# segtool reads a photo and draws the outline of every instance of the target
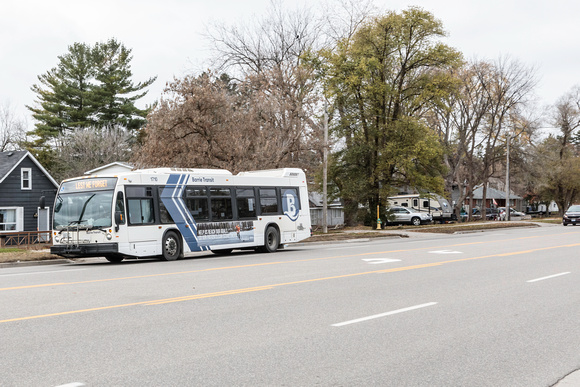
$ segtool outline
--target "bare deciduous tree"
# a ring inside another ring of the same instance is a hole
[[[483,185],[483,197],[482,202],[486,203],[486,189],[488,180],[496,174],[498,162],[503,158],[505,146],[505,138],[510,137],[516,137],[531,127],[529,125],[519,126],[519,124],[526,121],[522,119],[522,108],[529,100],[537,82],[534,69],[527,66],[518,61],[507,58],[501,58],[493,64],[492,72],[481,80],[485,86],[490,100],[490,104],[486,118],[480,150],[482,157],[482,167],[479,173],[479,180]]]
[[[303,64],[302,56],[315,46],[320,28],[314,16],[306,9],[291,11],[283,10],[281,2],[273,2],[266,16],[253,22],[230,26],[215,24],[208,31],[207,36],[215,50],[214,67],[221,73],[229,73],[219,78],[211,72],[176,80],[168,85],[163,98],[148,118],[148,123],[144,131],[144,145],[134,161],[141,166],[164,165],[186,167],[204,167],[225,168],[234,172],[247,169],[297,166],[307,169],[317,163],[321,147],[321,124],[317,114],[319,95],[313,71]]]
[[[561,134],[559,137],[561,148],[560,146],[559,156],[561,160],[565,157],[565,153],[570,148],[578,128],[580,128],[580,86],[576,86],[568,93],[559,99],[555,106],[553,108],[552,117],[553,125],[560,130]]]
[[[323,3],[323,14],[322,19],[324,22],[323,32],[325,40],[324,45],[331,47],[335,45],[338,41],[345,40],[351,40],[355,33],[369,17],[376,14],[377,10],[372,0],[335,0]]]
[[[291,94],[301,91],[286,88],[280,78],[273,75],[265,77],[255,76],[242,83],[232,83],[226,78],[217,79],[209,73],[198,77],[188,77],[172,82],[165,91],[166,98],[162,99],[150,116],[146,127],[144,144],[133,161],[140,166],[164,166],[222,168],[237,172],[243,170],[308,165],[313,154],[305,143],[310,135],[306,127],[311,117],[303,115],[304,109],[292,105],[295,100]]]
[[[61,135],[56,138],[57,145],[56,158],[57,161],[51,173],[55,179],[60,180],[76,176],[81,176],[87,171],[117,161],[127,161],[130,155],[132,143],[134,139],[133,135],[123,128],[116,126],[105,128],[91,128],[79,129],[73,132]]]
[[[456,207],[458,213],[466,197],[472,197],[471,192],[476,185],[483,184],[483,202],[485,203],[487,181],[498,173],[498,168],[505,155],[505,136],[516,137],[534,128],[533,121],[524,117],[523,110],[530,97],[536,82],[534,70],[516,61],[502,58],[495,62],[477,61],[467,64],[456,74],[458,81],[457,91],[448,99],[446,105],[437,108],[434,123],[439,130],[441,140],[450,151],[446,161],[449,168],[448,185],[456,185],[460,192]]]
[[[283,69],[299,65],[303,54],[316,46],[321,28],[321,22],[307,9],[298,9],[291,11],[284,9],[281,1],[273,1],[265,16],[246,23],[235,25],[228,25],[216,23],[209,28],[206,34],[214,51],[214,66],[220,71],[234,72],[235,76],[244,76],[263,73],[273,69]]]
[[[538,180],[538,190],[545,199],[554,200],[558,205],[560,216],[572,204],[580,199],[580,150],[574,140],[578,135],[578,130],[580,126],[580,87],[576,86],[568,93],[559,99],[552,109],[552,122],[560,131],[559,136],[546,139],[538,149],[538,153],[542,153],[542,167],[536,176]]]
[[[448,170],[446,190],[451,191],[454,185],[460,190],[455,211],[458,216],[462,204],[467,197],[472,197],[471,193],[475,184],[475,172],[478,168],[478,161],[476,153],[477,135],[480,130],[490,102],[484,87],[481,82],[482,77],[481,73],[489,72],[489,65],[484,62],[473,62],[465,65],[454,74],[458,82],[456,91],[447,98],[445,105],[434,107],[435,116],[431,118],[440,135],[440,139],[446,148],[447,152],[445,159]]]
[[[22,143],[25,138],[26,126],[24,120],[21,120],[16,117],[14,111],[8,102],[0,105],[0,152],[12,150],[16,150],[20,148],[20,143]]]

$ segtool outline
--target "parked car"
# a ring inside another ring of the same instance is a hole
[[[481,213],[479,209],[478,208],[474,208],[473,210],[472,208],[471,220],[480,220],[481,218]],[[460,215],[462,221],[467,221],[468,219],[468,214],[463,209]]]
[[[503,220],[503,218],[505,214],[505,210],[501,210],[497,208],[486,208],[485,210],[486,216],[486,220]],[[479,208],[474,208],[472,211],[472,217],[471,215],[472,220],[478,220],[482,219],[482,217],[481,212]]]
[[[426,224],[432,222],[432,215],[428,213],[418,211],[412,208],[400,207],[391,207],[388,212],[389,212],[387,219],[387,224],[392,223],[409,223],[417,226],[421,224]]]
[[[510,207],[510,219],[514,217],[524,217],[525,215],[524,213],[517,211],[514,208]],[[506,207],[499,207],[498,210],[500,210],[502,213],[501,220],[505,220],[506,218],[505,213],[506,215],[505,208]]]
[[[486,220],[502,220],[505,214],[505,210],[506,209],[502,210],[498,208],[485,208]],[[481,213],[479,209],[474,209],[474,212],[472,216],[475,219],[481,219]]]
[[[568,210],[564,213],[562,222],[565,227],[569,224],[577,225],[575,224],[579,223],[580,225],[580,205],[573,205],[568,208]]]

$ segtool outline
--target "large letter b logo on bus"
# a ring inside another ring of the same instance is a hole
[[[283,198],[282,202],[284,213],[287,216],[293,221],[297,220],[299,213],[298,197],[297,196],[296,190],[292,189],[288,189],[283,192]]]

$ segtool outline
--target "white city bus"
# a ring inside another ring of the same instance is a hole
[[[190,252],[210,250],[216,253],[229,253],[234,249],[254,249],[266,252],[274,252],[285,244],[300,241],[310,236],[311,225],[306,180],[303,170],[290,168],[271,170],[244,172],[234,175],[226,170],[160,168],[137,170],[125,173],[72,178],[62,182],[54,204],[53,225],[53,243],[51,253],[70,258],[87,257],[104,257],[112,262],[119,262],[125,258],[160,257],[166,260],[175,260]]]

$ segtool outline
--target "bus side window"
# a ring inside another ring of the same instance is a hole
[[[123,192],[119,191],[117,195],[115,206],[115,217],[119,220],[117,224],[125,224],[125,210],[124,197]]]
[[[175,223],[172,217],[162,200],[159,200],[160,221],[164,224],[171,224]]]
[[[426,200],[424,201],[423,202],[423,207],[425,208],[429,208],[429,202],[430,201]]]
[[[128,199],[128,220],[130,224],[138,224],[142,223],[141,221],[140,200],[136,199]]]
[[[128,210],[128,221],[130,225],[151,224],[155,222],[154,213],[154,205],[152,191],[151,187],[132,187],[126,187]]]
[[[259,189],[261,215],[273,214],[279,214],[278,201],[276,190],[275,188],[262,188],[264,189]]]
[[[237,188],[236,191],[236,200],[237,204],[238,216],[240,219],[245,218],[252,218],[256,217],[256,206],[255,193],[253,188]]]
[[[141,207],[143,223],[147,224],[154,223],[154,220],[153,199],[142,199],[141,202]]]
[[[154,222],[153,209],[153,199],[128,199],[129,217],[129,223],[133,225],[138,224],[150,224]]]
[[[205,221],[209,220],[207,189],[204,187],[187,187],[185,191],[185,197],[186,206],[196,222]]]
[[[211,220],[214,221],[229,220],[233,220],[233,211],[231,195],[231,188],[214,187],[210,187]]]

